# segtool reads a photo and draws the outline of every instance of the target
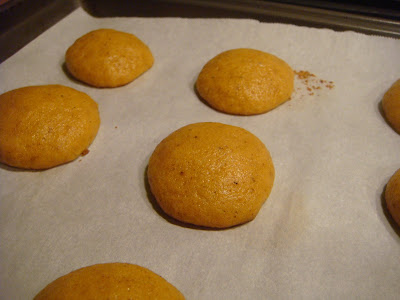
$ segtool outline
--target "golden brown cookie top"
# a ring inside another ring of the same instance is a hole
[[[95,87],[116,87],[124,85],[132,81],[153,66],[154,59],[150,49],[138,38],[132,34],[111,29],[99,29],[91,32],[84,35],[75,41],[73,45],[68,48],[65,59],[67,68],[72,75],[79,80]]]
[[[30,86],[13,90],[0,95],[0,162],[15,167],[29,169],[44,169],[53,167],[76,159],[81,153],[87,149],[94,139],[99,128],[100,120],[97,103],[86,94],[71,88],[60,85],[45,85],[43,86]]]
[[[388,210],[395,221],[400,227],[400,169],[395,172],[395,173],[390,179],[386,187],[385,192],[385,199]]]
[[[388,90],[384,95],[382,102],[382,108],[384,112],[386,119],[396,132],[400,133],[400,79],[398,79]]]
[[[194,123],[186,126],[174,132],[164,139],[155,149],[150,159],[148,167],[148,178],[151,190],[161,208],[170,216],[183,222],[207,227],[224,228],[247,222],[255,218],[271,191],[274,179],[274,169],[271,157],[265,145],[254,135],[243,128],[219,123]]]
[[[290,99],[294,86],[294,72],[286,62],[271,54],[257,50],[243,48],[245,49],[234,49],[223,52],[212,59],[204,66],[199,75],[196,84],[196,88],[200,96],[214,108],[220,111],[227,113],[241,115],[251,115],[263,113],[273,109],[284,102]]]
[[[136,265],[124,263],[108,263],[89,266],[74,271],[57,279],[44,288],[33,300],[64,300],[71,300],[75,299],[79,300],[92,299],[122,299],[143,300],[150,299],[181,300],[185,298],[176,288],[160,276],[149,270],[143,267]]]

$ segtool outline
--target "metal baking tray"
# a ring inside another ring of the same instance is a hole
[[[212,17],[251,18],[266,22],[288,23],[313,27],[325,27],[340,31],[349,30],[371,34],[396,37],[400,38],[400,1],[392,0],[394,5],[398,2],[397,10],[386,8],[382,6],[351,5],[351,0],[341,4],[336,1],[274,1],[252,0],[165,0],[133,1],[116,0],[112,1],[92,0],[82,0],[81,5],[91,14],[98,17],[121,16],[172,16],[205,18]]]

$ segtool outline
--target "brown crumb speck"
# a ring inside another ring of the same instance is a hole
[[[294,71],[295,74],[300,81],[307,92],[305,92],[309,95],[315,95],[315,91],[320,90],[323,88],[327,88],[330,89],[334,88],[334,82],[318,78],[316,75],[308,71],[302,70],[298,71]]]
[[[330,89],[334,88],[334,85],[333,84],[329,84],[325,86]]]
[[[81,154],[81,156],[83,156],[87,155],[90,151],[87,149],[85,149]]]
[[[316,77],[315,75],[307,71],[301,70],[299,71],[294,71],[295,75],[297,75],[299,79],[306,79],[310,77]]]

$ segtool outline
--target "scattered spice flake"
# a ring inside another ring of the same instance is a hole
[[[312,95],[316,94],[313,92],[323,88],[332,89],[334,88],[334,84],[333,81],[328,81],[323,79],[319,79],[316,75],[308,71],[302,70],[298,71],[294,71],[294,72],[297,77],[305,87],[307,92],[308,92],[308,95]]]
[[[117,127],[119,126],[115,126],[115,129],[119,128]]]
[[[299,71],[294,71],[294,72],[298,77],[300,79],[306,79],[310,77],[316,77],[315,75],[307,71],[301,70]]]
[[[83,156],[87,155],[90,151],[87,149],[85,149],[81,154],[81,156]]]

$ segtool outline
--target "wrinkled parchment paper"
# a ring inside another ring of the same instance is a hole
[[[78,268],[103,262],[129,262],[149,268],[176,286],[189,299],[398,299],[400,292],[400,235],[384,208],[382,194],[389,178],[400,166],[400,135],[394,132],[382,117],[380,104],[383,94],[400,75],[400,40],[360,34],[260,22],[253,20],[154,18],[93,18],[82,9],[78,9],[0,65],[0,93],[27,85],[62,84],[87,93],[99,104],[102,123],[89,154],[71,163],[45,171],[31,172],[0,165],[0,279],[2,299],[31,299],[46,285],[58,277]],[[186,227],[165,217],[154,204],[146,183],[145,172],[149,157],[157,144],[171,132],[187,124],[201,121],[214,121],[243,127],[258,136],[270,150],[276,169],[276,178],[272,193],[255,220],[245,225],[225,230],[206,230]],[[274,54],[288,62],[295,71],[306,70],[316,75],[308,80],[296,78],[296,88],[291,101],[266,114],[246,117],[234,116],[217,112],[200,101],[194,90],[195,79],[206,61],[225,50],[241,47],[254,48]],[[133,33],[150,46],[155,58],[154,67],[130,84],[116,89],[96,89],[77,82],[65,73],[64,52],[81,35],[98,28],[110,28]],[[335,87],[327,87],[330,80]]]

